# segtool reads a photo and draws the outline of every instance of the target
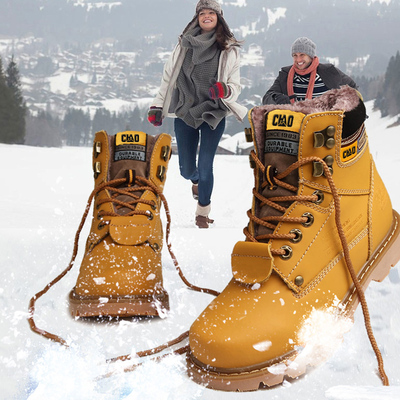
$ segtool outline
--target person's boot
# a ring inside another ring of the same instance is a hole
[[[211,204],[210,204],[206,206],[202,206],[198,203],[197,205],[195,217],[195,224],[201,229],[205,229],[209,228],[209,225],[214,223],[214,220],[209,218],[209,214],[211,210]]]
[[[199,196],[198,191],[198,183],[192,183],[192,195],[195,200],[198,200]]]
[[[301,329],[313,310],[328,310],[333,307],[341,315],[352,316],[363,292],[357,290],[350,274],[351,264],[362,288],[366,289],[371,280],[382,281],[400,258],[399,215],[392,208],[388,193],[377,171],[371,156],[364,124],[365,107],[356,90],[347,87],[329,92],[314,100],[299,102],[292,105],[255,107],[250,114],[255,151],[252,155],[255,180],[253,203],[248,213],[250,220],[245,232],[246,240],[236,243],[232,255],[233,279],[217,298],[203,311],[190,328],[188,363],[188,371],[193,380],[215,389],[230,391],[247,391],[281,383],[286,376],[295,377],[304,373],[307,365],[316,361],[309,358],[301,361],[301,351],[306,345],[301,336]],[[352,263],[348,261],[345,250],[349,252]],[[341,223],[334,221],[337,215]]]
[[[163,243],[163,233],[160,217],[161,195],[165,183],[167,167],[171,154],[171,137],[166,134],[151,136],[141,132],[129,131],[110,136],[105,131],[99,131],[94,138],[93,161],[95,193],[92,224],[76,284],[69,296],[70,310],[73,316],[83,317],[96,316],[156,316],[169,308],[168,295],[163,286],[161,255]]]

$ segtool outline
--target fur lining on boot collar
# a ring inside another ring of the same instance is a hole
[[[289,110],[306,114],[310,114],[329,111],[339,111],[348,112],[353,110],[360,104],[361,97],[358,91],[346,85],[338,89],[333,89],[314,99],[308,99],[291,104],[273,105],[266,105],[255,107],[251,110],[251,117],[254,127],[257,140],[260,132],[263,132],[264,126],[264,117],[266,113],[275,110]]]

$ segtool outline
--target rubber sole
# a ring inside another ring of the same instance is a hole
[[[306,373],[306,366],[299,367],[295,362],[291,365],[298,355],[295,351],[283,357],[279,360],[270,360],[261,366],[247,367],[245,371],[235,371],[235,373],[231,373],[204,365],[200,362],[189,352],[187,356],[187,360],[188,374],[192,380],[207,387],[215,390],[230,391],[254,391],[262,388],[275,386],[282,383],[284,379],[296,378]],[[373,280],[379,282],[383,281],[390,271],[400,260],[400,217],[398,213],[393,210],[393,223],[389,232],[386,237],[359,273],[360,282],[364,290],[368,287],[369,283]],[[355,289],[352,289],[340,303],[345,306],[346,315],[352,317],[359,303]],[[276,373],[271,373],[271,369]]]
[[[115,317],[153,316],[160,316],[161,313],[169,310],[169,298],[168,294],[165,290],[159,293],[149,296],[81,296],[75,293],[75,288],[69,293],[69,306],[72,317],[100,317],[104,316]]]

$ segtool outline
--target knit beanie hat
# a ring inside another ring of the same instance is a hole
[[[198,15],[201,10],[205,9],[209,9],[215,11],[218,16],[218,19],[220,23],[224,26],[226,31],[230,32],[230,29],[228,25],[223,17],[223,11],[218,1],[212,0],[201,0],[197,2],[195,14],[193,18],[186,27],[183,32],[181,36],[187,32],[189,30],[198,25]]]
[[[198,14],[201,10],[206,9],[210,9],[214,11],[218,14],[222,16],[223,14],[223,12],[221,6],[217,1],[213,0],[201,0],[197,3],[196,10],[196,14]]]
[[[294,43],[292,44],[291,53],[292,56],[295,53],[302,53],[306,54],[312,58],[316,57],[316,44],[312,41],[306,37],[301,37],[297,39],[296,39]]]

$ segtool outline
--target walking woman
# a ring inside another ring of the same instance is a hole
[[[148,121],[156,126],[160,126],[165,115],[174,118],[174,127],[178,150],[180,173],[186,179],[191,180],[193,197],[198,200],[195,219],[196,225],[200,228],[208,228],[214,221],[209,218],[211,207],[211,196],[213,188],[213,161],[220,140],[225,128],[226,115],[233,114],[241,121],[247,113],[247,109],[236,102],[241,90],[239,64],[239,45],[224,19],[220,4],[213,0],[201,0],[197,3],[195,16],[183,31],[175,48],[165,65],[160,89],[148,112]],[[197,159],[197,148],[200,152]]]

